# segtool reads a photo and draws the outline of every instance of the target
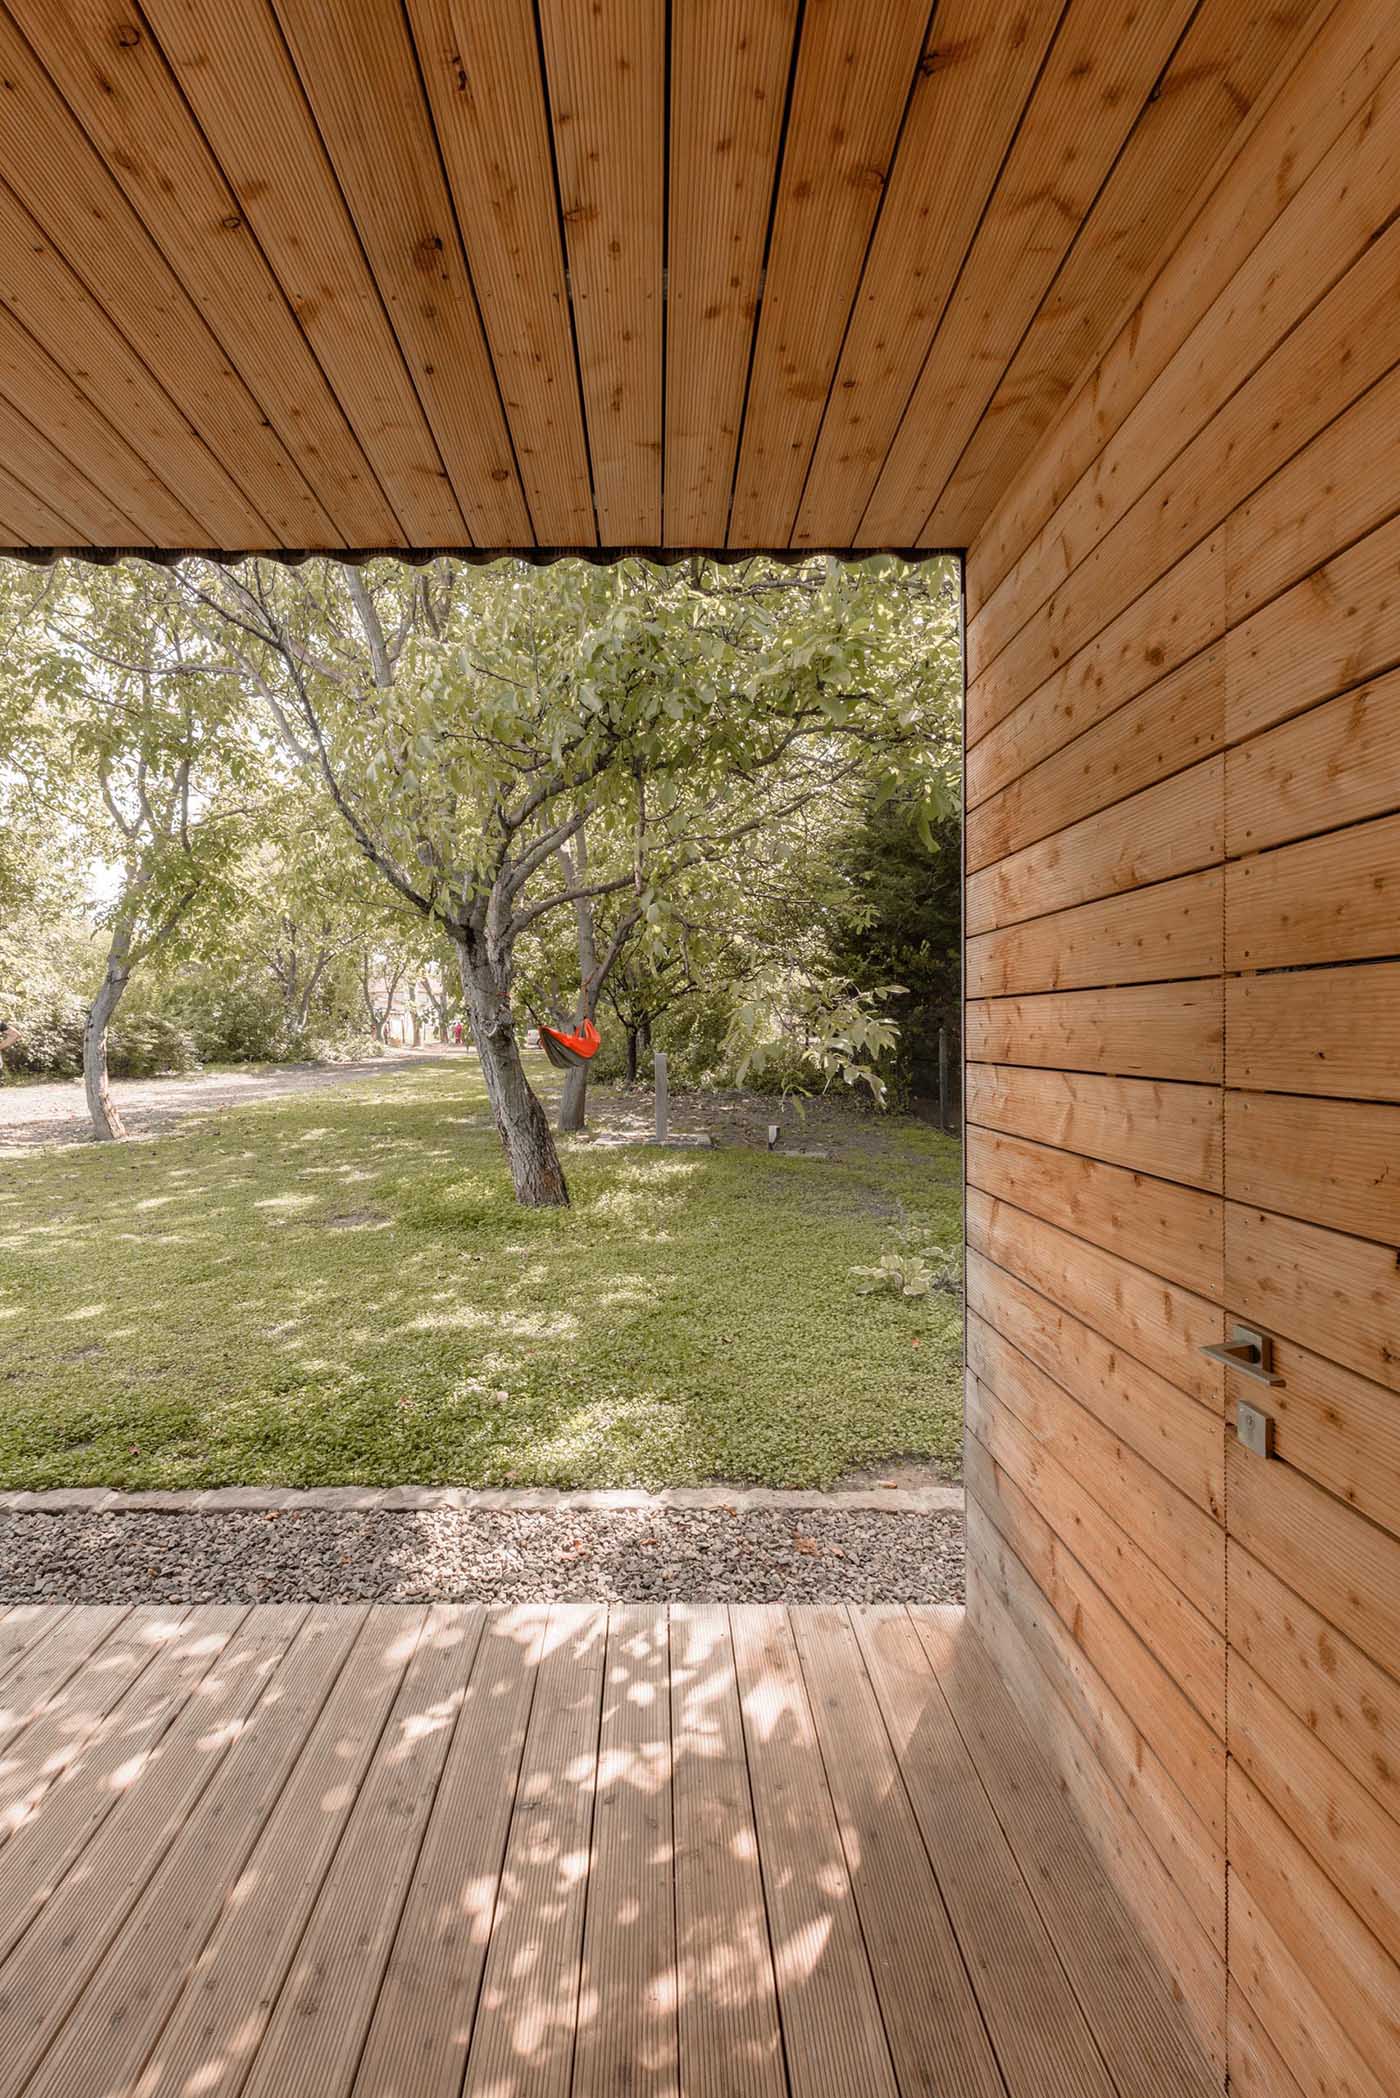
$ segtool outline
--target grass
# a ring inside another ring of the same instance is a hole
[[[907,1453],[955,1469],[960,1435],[959,1312],[951,1297],[858,1296],[849,1270],[896,1244],[956,1246],[960,1204],[957,1144],[911,1121],[865,1129],[849,1154],[818,1162],[738,1148],[688,1152],[572,1147],[566,1155],[575,1205],[569,1212],[520,1210],[513,1202],[475,1067],[464,1062],[238,1109],[147,1142],[42,1153],[0,1167],[0,1486],[198,1487],[235,1483],[437,1483],[656,1487],[719,1479],[804,1487]]]

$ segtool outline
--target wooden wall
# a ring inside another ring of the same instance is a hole
[[[1294,73],[1282,80],[1121,334],[1089,375],[968,554],[967,1037],[969,1602],[1183,1994],[1216,2069],[1249,2098],[1382,2098],[1400,2086],[1400,577],[1400,11],[1380,0],[1338,0]],[[1275,1333],[1283,1387],[1266,1392],[1203,1358],[1230,1313]],[[1276,1460],[1244,1452],[1232,1424],[1241,1397],[1276,1415]]]

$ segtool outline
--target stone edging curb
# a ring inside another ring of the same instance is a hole
[[[0,1493],[0,1515],[24,1513],[54,1514],[80,1512],[111,1514],[150,1512],[196,1514],[279,1512],[455,1512],[459,1513],[688,1512],[722,1510],[740,1514],[755,1512],[854,1512],[945,1514],[963,1512],[964,1498],[962,1486],[940,1486],[822,1492],[761,1489],[681,1488],[652,1493],[640,1491],[583,1491],[403,1486],[384,1489],[350,1486],[302,1489],[267,1487],[123,1492],[96,1487]]]

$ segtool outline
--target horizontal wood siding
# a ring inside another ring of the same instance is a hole
[[[1400,34],[1391,11],[1341,4],[1262,113],[1111,350],[1087,377],[968,553],[967,1034],[969,1605],[1177,1988],[1218,2076],[1257,2098],[1380,2098],[1400,2058],[1400,742]],[[1201,1358],[1231,1316],[1273,1333],[1281,1385],[1266,1390]],[[1274,1416],[1273,1461],[1237,1443],[1234,1410],[1246,1398]]]

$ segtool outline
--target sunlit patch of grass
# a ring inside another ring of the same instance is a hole
[[[737,1148],[665,1156],[584,1144],[568,1149],[573,1209],[527,1213],[513,1202],[475,1067],[465,1062],[304,1100],[291,1096],[189,1124],[152,1142],[32,1156],[6,1165],[0,1255],[0,1485],[14,1486],[392,1482],[646,1486],[722,1479],[811,1486],[906,1453],[956,1467],[960,1422],[956,1301],[857,1296],[849,1269],[875,1261],[897,1233],[952,1249],[960,1226],[957,1145],[913,1122],[883,1122],[846,1158],[811,1161]]]

